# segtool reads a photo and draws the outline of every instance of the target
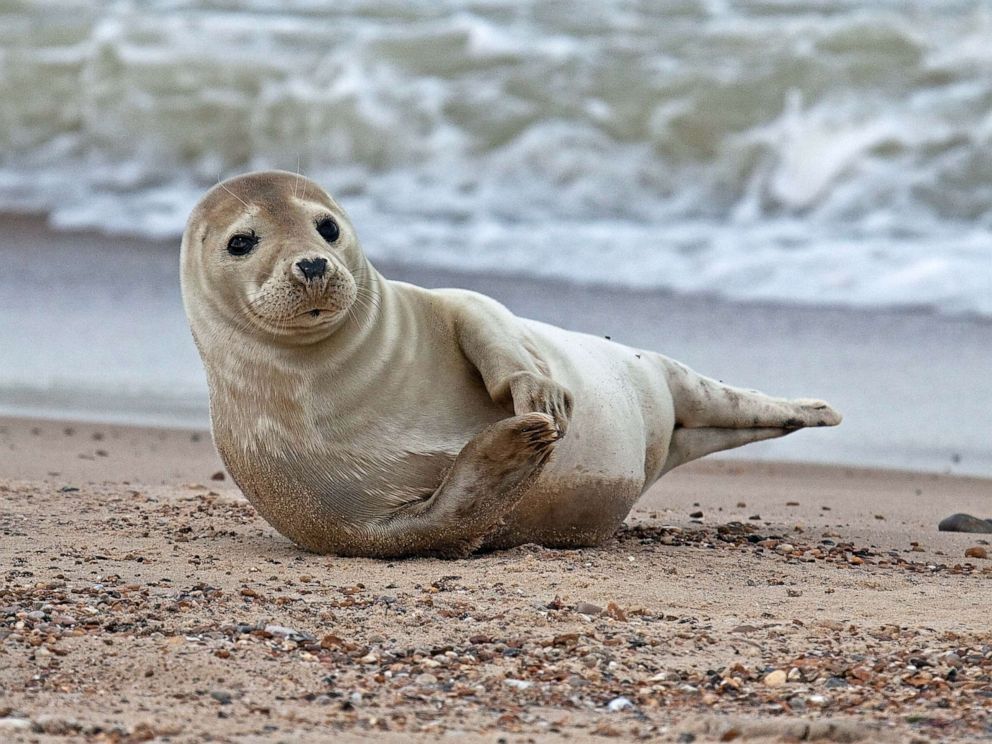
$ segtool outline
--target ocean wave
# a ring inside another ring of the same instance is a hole
[[[585,282],[718,294],[732,298],[868,306],[928,306],[944,312],[992,316],[992,24],[987,4],[976,1],[909,5],[903,2],[682,0],[671,3],[584,2],[568,4],[457,0],[417,5],[361,0],[333,4],[303,2],[0,2],[0,205],[9,210],[45,211],[58,229],[88,228],[153,237],[176,237],[197,197],[220,177],[255,168],[299,169],[326,185],[353,214],[371,256],[461,269],[518,272]]]

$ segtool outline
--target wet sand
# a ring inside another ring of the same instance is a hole
[[[992,536],[937,533],[936,522],[956,510],[992,517],[992,480],[814,465],[705,460],[668,474],[637,506],[625,529],[600,548],[564,552],[532,546],[455,561],[346,559],[302,553],[263,522],[226,477],[205,431],[0,419],[0,739],[7,741],[147,741],[314,741],[339,740],[517,742],[640,738],[676,742],[746,739],[848,741],[980,741],[992,736],[992,654],[988,600],[992,590],[992,560],[964,556],[969,548],[991,548]]]

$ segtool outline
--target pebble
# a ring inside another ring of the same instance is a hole
[[[607,708],[609,712],[619,712],[628,709],[634,709],[634,704],[627,698],[622,696],[613,699],[608,703]]]
[[[517,679],[512,678],[504,679],[504,684],[510,687],[517,689],[523,690],[528,688],[532,686],[532,683],[528,681]]]
[[[603,608],[597,605],[583,601],[576,604],[575,611],[579,613],[593,616],[603,614]]]
[[[288,640],[295,641],[315,640],[313,636],[307,633],[283,626],[273,624],[269,624],[264,627],[265,632],[275,636],[284,638]]]
[[[977,533],[992,533],[992,522],[963,513],[957,513],[942,520],[938,525],[938,531]]]
[[[766,686],[771,687],[777,687],[786,684],[787,680],[787,673],[783,670],[775,670],[765,676],[763,681]]]
[[[229,705],[232,701],[232,696],[230,692],[219,690],[215,690],[210,692],[211,697],[222,705]]]
[[[986,549],[982,547],[978,546],[968,548],[965,552],[965,556],[970,558],[987,559],[988,557],[988,553]]]
[[[65,736],[79,732],[82,727],[78,722],[73,719],[64,719],[55,715],[47,714],[43,714],[36,717],[31,727],[34,733],[43,733],[56,736]]]

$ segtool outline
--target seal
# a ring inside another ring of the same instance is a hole
[[[347,213],[317,184],[292,172],[268,171],[237,176],[212,188],[193,209],[182,238],[181,273],[184,306],[208,379],[213,438],[220,455],[244,495],[278,531],[308,551],[370,557],[454,556],[531,542],[553,547],[592,546],[615,533],[640,495],[666,471],[707,454],[783,435],[804,427],[837,425],[842,417],[822,400],[787,400],[724,385],[662,355],[518,317],[492,298],[459,289],[430,290],[382,277],[366,259]]]

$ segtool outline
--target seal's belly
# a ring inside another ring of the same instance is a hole
[[[542,348],[548,356],[552,376],[573,390],[575,405],[566,437],[558,445],[544,469],[506,521],[505,527],[486,544],[493,549],[528,542],[536,542],[551,546],[576,546],[597,544],[617,530],[644,489],[654,481],[666,457],[675,421],[670,393],[653,355],[584,334],[573,333],[527,320],[532,331],[542,336]]]
[[[460,450],[480,430],[509,414],[492,401],[474,369],[454,354],[438,354],[438,366],[423,375],[432,385],[414,385],[403,375],[370,375],[370,379],[332,399],[306,387],[334,387],[335,380],[300,381],[293,397],[258,396],[267,404],[245,416],[244,407],[231,409],[222,398],[212,405],[215,439],[229,470],[250,500],[277,529],[298,541],[300,513],[306,512],[312,521],[361,523],[386,517],[404,504],[427,498],[435,491]]]

